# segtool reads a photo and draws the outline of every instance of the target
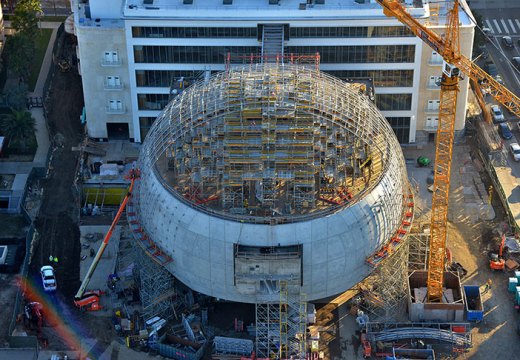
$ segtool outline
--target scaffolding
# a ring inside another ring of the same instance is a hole
[[[387,137],[392,131],[388,123],[366,96],[360,96],[359,87],[342,81],[312,68],[289,63],[266,63],[232,68],[226,72],[213,75],[211,79],[193,84],[189,89],[172,100],[151,130],[144,145],[141,168],[152,168],[166,187],[178,198],[205,212],[241,221],[272,224],[306,220],[332,213],[355,202],[376,186],[389,166],[391,152],[400,150],[389,145]]]
[[[306,353],[307,303],[305,295],[300,292],[300,285],[298,281],[279,280],[278,283],[278,290],[280,299],[278,303],[256,303],[256,353],[258,358],[295,359],[306,359]]]
[[[408,291],[408,262],[410,237],[408,235],[402,242],[404,243],[389,257],[384,259],[372,274],[364,281],[360,285],[361,295],[356,298],[357,306],[364,311],[369,317],[371,321],[402,321],[406,319],[406,302]]]
[[[140,246],[134,246],[135,275],[139,286],[139,292],[143,310],[142,309],[143,318],[147,319],[159,316],[165,319],[169,319],[173,317],[177,317],[175,310],[177,297],[176,290],[174,286],[174,277],[166,269],[144,253]]]

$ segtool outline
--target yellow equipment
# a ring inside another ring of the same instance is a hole
[[[442,56],[444,60],[441,84],[439,117],[436,141],[436,152],[434,168],[434,178],[430,238],[427,289],[429,302],[442,302],[442,293],[445,263],[447,228],[447,220],[453,140],[459,77],[463,73],[477,83],[487,83],[491,90],[490,94],[500,103],[515,115],[520,117],[520,98],[514,94],[466,57],[460,54],[459,39],[459,5],[458,0],[453,1],[453,6],[447,16],[447,25],[446,34],[442,37],[413,18],[406,10],[399,0],[376,0],[383,8],[385,16],[394,17],[405,25],[435,51]]]

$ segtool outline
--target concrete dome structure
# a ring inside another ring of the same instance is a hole
[[[404,161],[399,144],[390,126],[367,96],[361,94],[360,88],[307,67],[292,65],[259,64],[220,73],[187,89],[171,101],[154,123],[143,145],[138,163],[141,173],[134,196],[136,212],[143,230],[173,261],[166,265],[167,269],[193,290],[222,299],[252,303],[278,300],[278,280],[297,281],[310,301],[328,297],[348,289],[371,273],[365,259],[390,240],[401,226],[407,206],[408,183]]]

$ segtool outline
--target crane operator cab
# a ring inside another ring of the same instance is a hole
[[[446,63],[448,62],[443,61],[443,73],[448,77],[461,77],[460,69],[453,65]]]

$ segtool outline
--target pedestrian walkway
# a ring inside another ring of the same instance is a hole
[[[520,35],[520,19],[502,18],[497,19],[484,19],[484,23],[487,28],[491,29],[494,34],[515,35],[517,34]]]

